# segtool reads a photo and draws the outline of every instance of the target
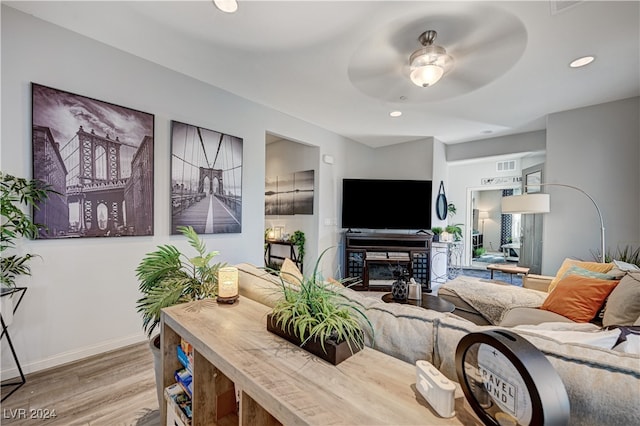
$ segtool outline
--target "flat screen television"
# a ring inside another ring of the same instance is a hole
[[[381,229],[404,230],[426,230],[431,228],[432,192],[432,180],[394,180],[372,179],[358,179],[344,178],[343,182],[342,195],[342,227],[349,229]]]

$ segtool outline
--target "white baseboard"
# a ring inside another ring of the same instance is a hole
[[[89,357],[120,348],[145,341],[145,335],[137,334],[131,336],[104,342],[91,346],[80,348],[37,361],[21,365],[24,375],[32,373],[83,359]],[[19,372],[16,365],[13,368],[2,370],[0,374],[3,380],[19,377]]]

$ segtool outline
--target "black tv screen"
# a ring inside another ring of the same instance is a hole
[[[350,229],[386,229],[409,230],[426,230],[431,228],[431,212],[432,180],[394,180],[372,179],[343,179],[342,206],[342,227]]]

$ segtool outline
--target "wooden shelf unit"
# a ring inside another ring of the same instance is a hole
[[[266,330],[266,317],[271,308],[241,296],[235,305],[217,304],[214,300],[208,299],[177,305],[164,309],[161,316],[161,342],[163,377],[165,387],[173,383],[173,372],[181,366],[176,357],[176,348],[182,337],[192,345],[194,350],[193,373],[192,426],[220,424],[248,425],[313,424],[387,424],[478,425],[469,409],[458,410],[455,418],[443,418],[437,417],[416,389],[416,366],[366,347],[335,367]],[[455,407],[463,407],[464,399],[461,390],[457,386]],[[167,420],[166,403],[162,409],[161,424],[165,425]]]
[[[432,236],[427,234],[373,233],[360,233],[346,232],[345,240],[344,278],[356,278],[360,283],[351,287],[356,290],[363,290],[390,291],[393,280],[391,269],[395,266],[402,266],[408,270],[410,277],[414,277],[417,282],[421,283],[424,291],[431,291],[430,278],[431,263],[430,256]],[[376,268],[388,269],[388,275],[380,279],[376,278]]]

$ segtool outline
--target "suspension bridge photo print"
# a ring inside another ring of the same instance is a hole
[[[43,180],[59,193],[52,195],[34,208],[34,221],[47,227],[39,233],[38,238],[103,237],[153,235],[153,202],[154,180],[153,156],[154,140],[154,115],[60,90],[32,83],[32,132],[33,178]]]
[[[238,137],[175,121],[172,121],[171,141],[172,147],[171,175],[172,233],[178,234],[177,227],[182,226],[191,226],[200,234],[225,233],[240,233],[242,229],[242,161],[243,139]]]

